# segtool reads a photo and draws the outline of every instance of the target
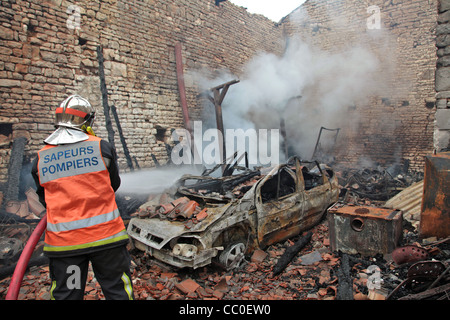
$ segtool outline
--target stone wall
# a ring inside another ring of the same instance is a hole
[[[436,74],[436,106],[437,106],[435,128],[435,147],[437,151],[448,151],[450,148],[450,0],[439,0],[439,14],[437,19],[438,23],[436,31],[436,35],[437,57],[438,55]]]
[[[341,106],[340,112],[345,115],[345,120],[337,124],[327,124],[341,127],[337,160],[347,165],[370,164],[379,164],[385,167],[395,164],[404,165],[414,171],[423,171],[424,156],[433,152],[433,126],[435,111],[435,96],[434,83],[436,60],[435,36],[437,12],[437,1],[410,0],[374,1],[337,0],[333,1],[309,0],[285,19],[283,25],[286,35],[298,35],[305,41],[327,52],[340,53],[356,48],[361,48],[361,52],[373,54],[377,60],[377,69],[368,73],[366,79],[373,90],[367,95],[352,105]],[[321,97],[311,97],[309,103],[313,107]]]
[[[174,49],[176,43],[181,43],[185,75],[201,70],[213,79],[224,69],[239,76],[247,62],[257,53],[264,51],[281,56],[294,38],[300,38],[324,52],[341,54],[350,48],[360,46],[377,57],[377,70],[367,75],[367,79],[373,81],[376,91],[356,101],[339,106],[339,111],[346,121],[338,123],[313,122],[315,130],[309,140],[314,145],[320,126],[341,128],[336,159],[347,166],[373,162],[388,166],[394,164],[407,164],[410,170],[423,171],[423,156],[433,151],[433,140],[435,93],[434,85],[436,61],[435,33],[437,16],[437,0],[377,0],[373,1],[359,0],[309,0],[279,23],[275,23],[260,15],[249,14],[246,10],[226,1],[216,5],[214,0],[189,1],[143,0],[66,1],[62,0],[3,0],[0,9],[0,184],[7,180],[7,170],[13,140],[23,136],[27,138],[24,163],[29,163],[53,129],[54,109],[68,95],[78,93],[88,98],[97,110],[96,133],[107,139],[101,94],[97,49],[101,48],[104,59],[105,82],[108,93],[108,105],[116,107],[124,137],[134,165],[143,168],[154,166],[152,155],[162,162],[167,160],[164,140],[173,128],[184,127],[178,87]],[[187,103],[191,120],[200,119],[203,107],[197,82],[186,76]],[[110,112],[121,169],[127,171],[128,167],[117,124]],[[322,86],[310,85],[305,92],[302,103],[313,108],[317,105]],[[438,52],[443,69],[436,76],[442,79],[446,71],[445,47],[439,41],[447,41],[444,36],[438,34]],[[446,103],[445,89],[439,88],[438,101],[439,114]],[[446,12],[441,5],[441,14],[437,32],[445,32]],[[295,117],[290,117],[285,124],[303,126]]]
[[[181,43],[184,69],[185,73],[194,70],[207,70],[212,74],[219,69],[226,68],[237,73],[244,63],[257,52],[262,50],[279,54],[282,49],[282,30],[275,23],[260,15],[249,14],[245,9],[226,2],[216,5],[214,0],[181,1],[157,0],[132,1],[118,0],[95,1],[33,0],[3,0],[0,10],[0,138],[0,182],[6,181],[11,144],[16,137],[25,136],[28,140],[25,150],[26,162],[30,161],[42,146],[42,141],[53,131],[54,111],[61,101],[71,94],[78,93],[86,97],[97,110],[95,130],[98,135],[107,138],[101,92],[97,48],[101,47],[104,58],[105,81],[108,92],[108,104],[116,107],[124,137],[134,165],[143,168],[154,166],[151,154],[164,163],[167,159],[163,140],[170,132],[170,128],[184,127],[182,110],[180,104],[174,48],[176,43]],[[197,84],[186,80],[187,99],[191,120],[200,118],[201,107],[196,97],[198,93]],[[122,169],[127,171],[127,165],[117,126],[111,113],[115,141]]]

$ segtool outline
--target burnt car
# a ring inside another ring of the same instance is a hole
[[[339,196],[339,187],[336,175],[330,167],[316,162],[305,162],[294,156],[287,163],[268,168],[250,169],[237,166],[217,167],[223,174],[218,177],[213,177],[213,170],[208,171],[199,176],[183,176],[174,187],[176,191],[164,193],[141,207],[139,215],[131,219],[127,230],[137,249],[145,251],[155,258],[172,266],[196,268],[215,262],[227,269],[237,268],[245,256],[258,248],[263,249],[272,244],[297,235],[319,223],[327,209],[337,201]]]

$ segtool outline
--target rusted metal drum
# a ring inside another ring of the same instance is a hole
[[[444,152],[434,155],[425,157],[424,186],[424,190],[422,202],[420,224],[420,236],[424,238],[434,236],[438,238],[444,238],[450,236],[450,152]]]
[[[340,208],[333,208],[328,211],[328,217],[330,241],[331,248],[334,252],[339,250],[345,253],[354,254],[359,253],[367,256],[374,255],[378,253],[385,254],[391,253],[397,246],[402,236],[402,211],[393,209],[364,206],[344,206]]]

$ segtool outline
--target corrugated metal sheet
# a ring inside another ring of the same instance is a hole
[[[413,184],[409,187],[405,189],[389,200],[385,203],[385,207],[389,208],[398,209],[403,211],[403,217],[412,223],[420,221],[421,206],[422,202],[424,181],[423,180]]]

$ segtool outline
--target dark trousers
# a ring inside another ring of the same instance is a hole
[[[57,258],[53,257],[49,258],[49,266],[52,283],[50,291],[51,299],[60,300],[82,300],[84,296],[89,264],[91,262],[94,274],[101,287],[106,300],[133,300],[134,296],[132,286],[130,270],[130,264],[131,260],[126,246],[122,246],[91,253],[74,256]]]

